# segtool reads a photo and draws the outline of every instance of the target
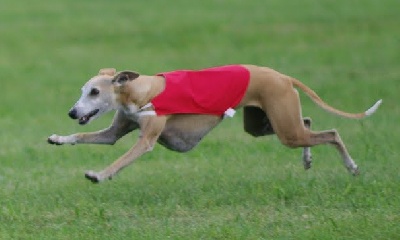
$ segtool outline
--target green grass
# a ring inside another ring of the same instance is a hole
[[[316,0],[292,1],[271,0],[171,1],[75,1],[9,1],[0,8],[0,127],[0,239],[345,239],[398,239],[400,218],[399,131],[400,108],[399,103],[400,55],[399,2],[395,0],[374,1]],[[384,99],[383,105],[373,117],[360,121],[342,119],[326,113],[302,95],[304,115],[313,117],[313,128],[319,130],[337,128],[363,173],[356,178],[347,173],[334,149],[328,146],[313,147],[314,163],[312,170],[303,171],[300,149],[294,150],[283,147],[275,137],[253,138],[242,131],[241,112],[235,118],[226,120],[193,151],[185,154],[171,152],[159,146],[122,172],[112,181],[96,186],[84,179],[83,174],[87,169],[101,170],[136,142],[137,132],[125,137],[114,146],[50,146],[45,141],[51,133],[64,134],[105,128],[113,118],[110,114],[83,128],[67,118],[67,111],[79,96],[81,85],[102,67],[114,67],[120,70],[130,69],[146,74],[185,68],[199,68],[231,63],[249,63],[268,66],[300,79],[315,90],[326,101],[336,107],[348,111],[362,111],[380,98]]]

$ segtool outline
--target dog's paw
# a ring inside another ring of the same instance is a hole
[[[103,181],[103,179],[100,175],[100,174],[93,171],[87,171],[85,174],[85,178],[89,180],[94,183],[101,183],[99,182]]]
[[[304,162],[304,166],[303,164],[305,170],[309,170],[312,166],[312,162],[310,161]]]
[[[312,157],[313,156],[309,155],[303,158],[303,165],[305,170],[309,170],[312,166]]]
[[[61,136],[54,134],[50,136],[47,141],[48,141],[48,143],[56,145],[70,144],[72,145],[76,144],[77,140],[75,135],[63,136]]]
[[[346,166],[346,167],[350,174],[354,175],[352,176],[356,176],[360,175],[360,171],[358,166],[354,164],[350,164],[352,165]]]
[[[357,176],[360,175],[360,171],[358,167],[356,167],[350,171],[353,176]]]
[[[51,135],[49,138],[48,136],[47,142],[50,144],[57,145],[61,145],[64,143],[62,142],[61,141],[61,137],[55,134]]]

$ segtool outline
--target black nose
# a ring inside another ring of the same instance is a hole
[[[70,117],[70,118],[75,119],[79,118],[77,117],[77,113],[76,109],[71,109],[68,114]]]

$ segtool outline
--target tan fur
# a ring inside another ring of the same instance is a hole
[[[110,87],[96,85],[96,77],[89,81],[95,87],[101,87],[100,91],[115,95],[117,112],[110,127],[99,132],[74,134],[69,136],[51,135],[48,140],[50,143],[59,145],[66,143],[74,144],[81,143],[113,144],[120,138],[133,130],[139,128],[141,132],[139,140],[130,150],[101,172],[88,171],[85,176],[93,182],[98,182],[111,177],[143,154],[152,150],[156,142],[174,151],[185,152],[196,146],[205,135],[221,122],[221,117],[209,115],[181,114],[162,116],[145,115],[141,108],[151,101],[156,96],[165,89],[165,78],[158,76],[144,76],[128,71],[116,73],[114,69],[101,69],[98,76],[109,76],[109,82],[114,84]],[[250,81],[246,93],[238,107],[244,107],[244,130],[255,137],[272,134],[276,134],[283,144],[292,148],[303,147],[303,162],[305,170],[311,167],[311,156],[310,147],[321,144],[331,144],[338,150],[347,169],[354,174],[358,174],[358,168],[350,156],[337,131],[332,130],[317,132],[311,131],[311,118],[302,118],[299,96],[294,86],[303,91],[319,106],[328,111],[341,116],[351,118],[361,118],[372,114],[379,107],[380,101],[366,112],[357,114],[344,112],[328,105],[311,89],[299,81],[266,67],[260,67],[252,65],[242,65],[250,71]]]

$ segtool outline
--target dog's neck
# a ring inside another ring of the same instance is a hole
[[[140,93],[140,97],[137,99],[137,103],[140,108],[144,107],[146,105],[151,102],[151,100],[161,93],[165,88],[165,81],[164,77],[160,76],[142,76],[143,83],[142,81],[144,91]]]
[[[156,115],[152,108],[151,100],[162,92],[165,88],[165,81],[164,77],[160,76],[145,76],[141,75],[138,79],[133,80],[130,86],[125,86],[125,88],[119,92],[120,94],[119,101],[122,105],[122,109],[128,114],[151,115]]]

